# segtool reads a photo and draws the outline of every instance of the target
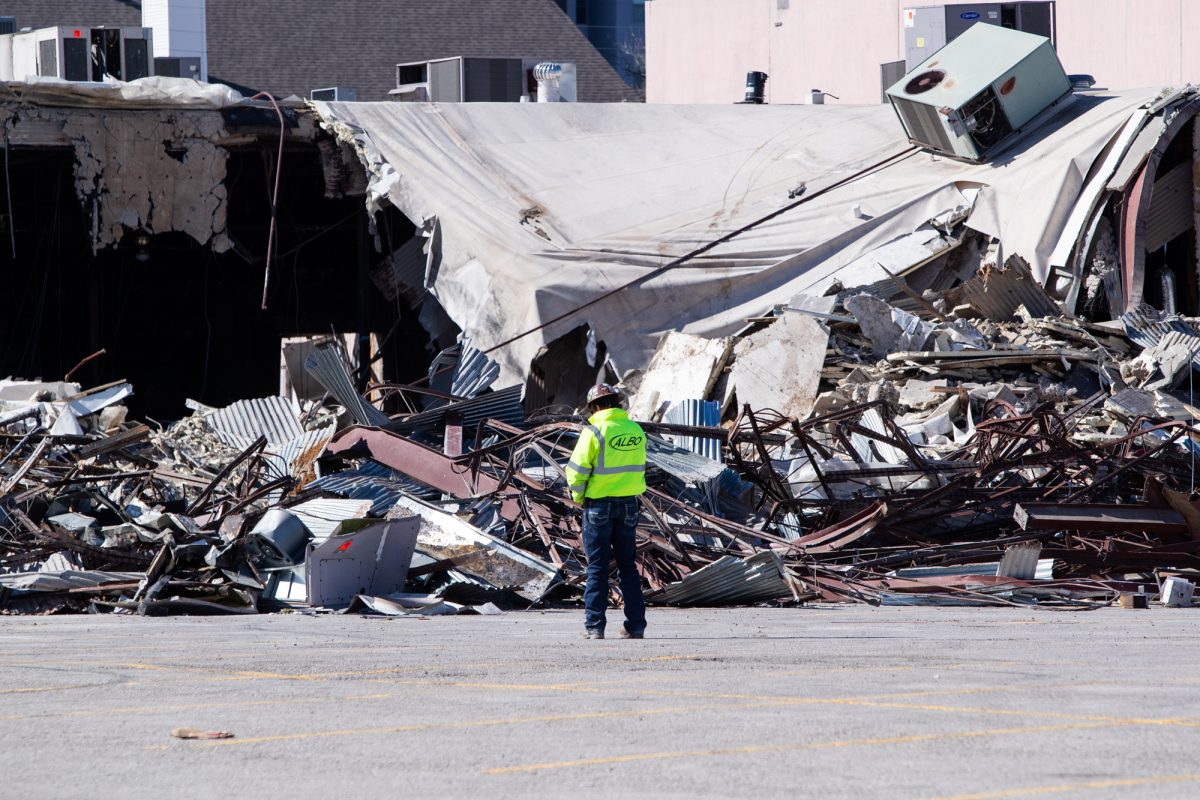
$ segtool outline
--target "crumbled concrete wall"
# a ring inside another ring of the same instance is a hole
[[[149,233],[184,232],[201,244],[211,243],[216,252],[225,252],[231,245],[226,235],[227,193],[225,184],[228,156],[226,149],[213,143],[224,134],[223,118],[215,113],[142,111],[120,113],[74,110],[64,116],[63,131],[76,153],[76,188],[80,201],[92,212],[93,246],[97,249],[117,244],[128,230],[143,229]]]

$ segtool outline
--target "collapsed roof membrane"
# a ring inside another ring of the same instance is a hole
[[[1099,206],[1094,202],[1109,179],[1094,169],[1103,158],[1108,172],[1131,159],[1142,160],[1157,140],[1133,137],[1163,110],[1160,91],[1081,95],[998,160],[977,166],[910,148],[889,107],[443,104],[315,104],[325,127],[355,147],[372,178],[372,200],[388,199],[416,223],[435,231],[424,282],[455,322],[502,366],[501,386],[521,381],[540,346],[586,322],[625,368],[645,366],[661,334],[674,330],[707,336],[729,335],[750,318],[801,293],[820,294],[834,283],[860,287],[915,266],[902,253],[933,255],[950,245],[938,231],[959,223],[997,241],[996,264],[1019,254],[1039,283],[1064,270]],[[665,272],[663,266],[719,239],[721,243]],[[903,243],[918,232],[921,242]]]

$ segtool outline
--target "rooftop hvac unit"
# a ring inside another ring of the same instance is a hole
[[[981,162],[1020,136],[1045,113],[1072,95],[1071,85],[1047,38],[991,25],[975,25],[887,90],[887,94],[911,142],[946,155],[973,162]]]
[[[164,66],[171,77],[193,78],[202,81],[208,81],[206,0],[142,0],[142,26],[153,30],[155,49],[160,57],[180,59],[180,68],[176,69],[170,62]]]
[[[155,57],[154,62],[154,75],[177,78],[189,78],[195,80],[202,80],[203,70],[202,58],[196,57],[188,57],[169,56],[165,57]]]
[[[129,81],[153,75],[152,36],[150,29],[112,27],[57,26],[12,35],[12,80],[22,81],[36,76],[61,78],[69,81],[100,82],[108,75],[119,80]],[[7,75],[6,69],[0,68],[0,73]]]
[[[452,57],[397,65],[397,87],[389,92],[391,99],[408,102],[519,102],[533,99],[539,90],[534,68],[543,60],[527,58],[498,58]],[[553,76],[547,74],[547,80],[554,82],[561,101],[573,101],[575,97],[574,63],[556,63],[559,69]]]
[[[910,70],[976,24],[990,24],[1047,37],[1055,44],[1055,2],[973,2],[911,7],[903,9],[906,55],[906,69]]]
[[[346,87],[328,87],[330,88],[314,89],[310,91],[310,100],[316,101],[337,102],[355,102],[357,99],[357,93],[355,89]]]

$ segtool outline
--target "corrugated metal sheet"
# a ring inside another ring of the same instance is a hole
[[[1002,562],[992,561],[972,564],[930,567],[918,567],[898,569],[888,574],[898,578],[913,579],[947,576],[996,576]],[[1039,580],[1049,580],[1053,578],[1053,559],[1036,559],[1033,578]]]
[[[248,446],[261,435],[265,435],[269,446],[276,447],[282,446],[305,432],[299,421],[299,413],[289,400],[280,396],[238,401],[204,417],[205,421],[223,443],[240,450]]]
[[[1151,357],[1156,359],[1159,365],[1159,371],[1165,375],[1163,379],[1145,384],[1145,388],[1155,388],[1168,389],[1173,388],[1188,375],[1188,371],[1184,367],[1183,356],[1190,354],[1193,369],[1200,369],[1200,335],[1175,331],[1167,331],[1155,346],[1155,352]],[[1165,365],[1170,361],[1170,366]]]
[[[1179,337],[1180,346],[1188,347],[1194,354],[1192,360],[1193,369],[1200,369],[1200,348],[1192,344],[1200,334],[1197,329],[1177,315],[1170,315],[1143,303],[1141,306],[1122,315],[1121,321],[1130,340],[1144,349],[1151,349],[1170,334],[1172,338]]]
[[[429,387],[462,398],[473,398],[490,387],[499,377],[500,369],[498,364],[472,345],[469,338],[463,336],[459,343],[440,352],[434,359],[429,369]],[[430,409],[446,405],[448,401],[441,398],[428,397],[424,406]]]
[[[370,500],[372,504],[367,516],[381,517],[394,506],[401,497],[412,496],[433,500],[439,496],[439,492],[374,462],[369,462],[361,468],[323,477],[312,483],[310,487],[355,500]]]
[[[513,386],[501,390],[415,414],[391,424],[392,429],[400,432],[435,431],[443,427],[448,415],[455,414],[461,418],[464,429],[472,428],[485,419],[496,419],[511,425],[519,425],[525,420],[522,402],[522,386]]]
[[[307,501],[285,509],[296,515],[314,535],[315,542],[329,537],[340,523],[346,520],[366,517],[373,504],[371,500],[322,498]]]
[[[744,559],[731,556],[725,556],[647,598],[650,603],[679,606],[700,605],[708,606],[746,604],[795,596],[792,586],[785,576],[781,558],[775,552],[767,550]]]
[[[1007,548],[995,573],[998,576],[1015,578],[1028,580],[1036,577],[1041,549],[1040,543],[1034,542],[1015,545]]]
[[[1145,247],[1147,251],[1154,251],[1194,226],[1192,161],[1190,159],[1178,165],[1156,180],[1153,186],[1149,208],[1144,218],[1145,226]]]
[[[500,368],[498,364],[472,345],[469,339],[464,337],[462,344],[462,350],[454,371],[450,394],[460,397],[472,398],[490,387],[499,378]]]
[[[968,280],[958,288],[963,301],[968,303],[986,318],[996,321],[1007,321],[1013,318],[1017,308],[1022,305],[1035,317],[1058,316],[1062,312],[1030,272],[1027,263],[1022,259],[1013,256],[1006,262],[1003,269],[993,268]]]
[[[673,400],[664,417],[664,421],[668,423],[698,427],[716,427],[720,425],[720,406],[719,402],[697,399]],[[718,462],[723,461],[722,445],[720,439],[677,435],[669,436],[677,446]]]
[[[727,469],[724,464],[675,446],[656,436],[647,436],[647,462],[686,483],[693,484],[719,480]]]
[[[315,377],[338,401],[358,424],[376,427],[386,426],[390,420],[385,414],[364,401],[355,388],[341,355],[335,346],[320,346],[305,359],[305,369]]]
[[[850,438],[863,457],[865,461],[872,461],[871,447],[887,462],[894,465],[901,465],[908,462],[908,457],[902,450],[884,442],[853,433]],[[871,408],[862,414],[861,421],[862,425],[884,438],[892,436],[887,430],[882,417],[876,408]]]
[[[315,463],[321,455],[335,432],[333,425],[322,428],[304,432],[279,447],[272,447],[268,450],[274,457],[271,461],[277,470],[281,470],[280,475],[289,474],[300,480],[302,485],[315,478]]]

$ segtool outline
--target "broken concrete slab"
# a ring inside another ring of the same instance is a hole
[[[732,350],[733,340],[728,337],[714,339],[673,331],[663,336],[629,404],[630,413],[633,418],[643,420],[655,419],[672,399],[706,397],[712,389]]]
[[[868,294],[860,294],[846,299],[845,306],[855,317],[863,333],[871,341],[873,354],[882,358],[893,352],[924,351],[937,326],[903,310],[895,308],[883,300]]]
[[[806,313],[787,311],[765,328],[738,342],[734,349],[734,361],[729,380],[730,388],[736,392],[739,402],[760,409],[773,409],[788,416],[804,419],[811,413],[817,396],[828,340],[828,330],[816,319]]]
[[[1169,390],[1175,388],[1187,375],[1200,351],[1200,336],[1176,331],[1166,331],[1159,341],[1133,359],[1122,364],[1120,370],[1122,378],[1129,385],[1149,390]]]
[[[947,379],[937,379],[928,381],[912,378],[907,381],[900,390],[899,401],[901,405],[911,409],[917,410],[935,407],[945,399],[945,393],[934,391],[936,389],[945,389],[949,386]]]

